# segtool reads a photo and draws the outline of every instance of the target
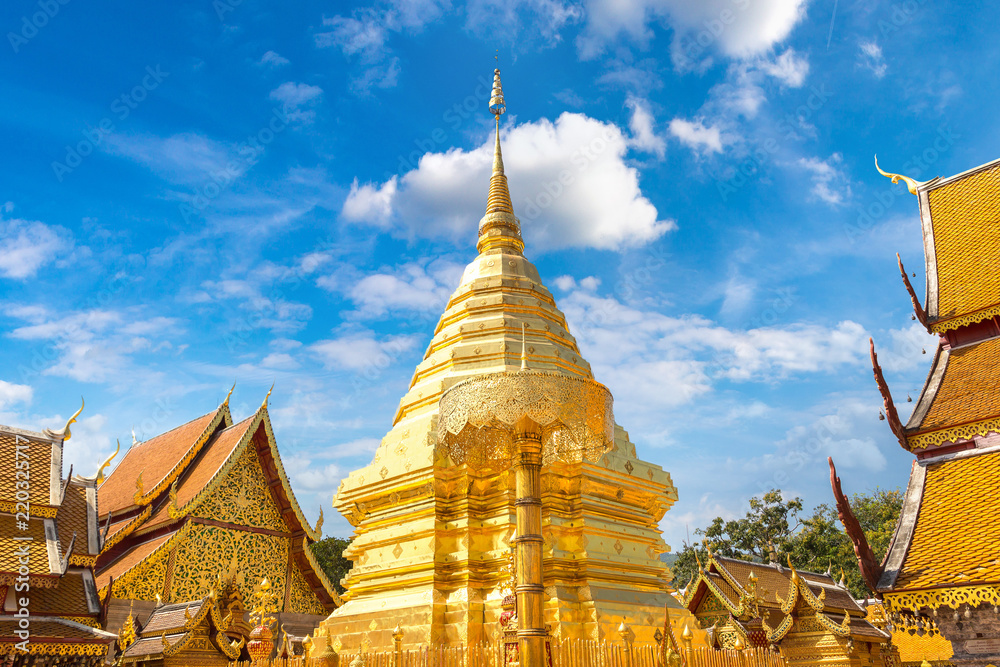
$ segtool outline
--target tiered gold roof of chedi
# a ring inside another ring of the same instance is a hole
[[[324,622],[323,635],[353,651],[366,639],[374,647],[392,647],[391,631],[398,622],[404,629],[404,645],[477,642],[492,634],[500,612],[502,574],[514,528],[513,476],[505,470],[487,473],[456,464],[437,441],[438,404],[444,392],[461,381],[481,375],[520,369],[523,351],[530,369],[592,379],[592,374],[550,292],[545,288],[534,265],[525,258],[519,222],[513,212],[500,148],[499,117],[505,108],[497,70],[490,109],[497,118],[497,136],[486,210],[479,226],[478,255],[467,267],[438,324],[426,352],[371,463],[343,479],[333,504],[355,527],[355,537],[346,553],[355,565],[345,580],[345,603]],[[542,471],[543,554],[546,592],[545,617],[558,637],[604,637],[626,617],[641,640],[649,640],[662,620],[663,604],[677,605],[669,596],[659,555],[668,550],[656,525],[677,497],[669,475],[659,467],[639,460],[625,430],[615,426],[613,448],[597,462],[547,464]]]

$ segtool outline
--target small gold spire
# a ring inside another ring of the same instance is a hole
[[[228,406],[229,401],[234,390],[236,385],[236,381],[234,379],[234,383],[232,387],[229,391],[227,395],[222,404],[223,405]]]
[[[314,531],[322,537],[322,530],[324,519],[323,509],[321,506],[318,519]]]
[[[266,394],[265,398],[262,403],[262,408],[266,408],[268,405],[269,398],[271,394],[274,387],[274,381]]]
[[[917,195],[917,188],[925,184],[923,182],[919,182],[909,177],[903,175],[890,173],[884,171],[878,166],[877,155],[875,157],[875,165],[878,172],[885,177],[890,178],[892,183],[895,184],[901,180],[906,184],[910,194]]]
[[[100,485],[104,480],[104,471],[110,464],[112,460],[116,457],[120,450],[120,441],[116,440],[116,451],[112,455],[108,457],[100,467],[96,476],[96,484]]]
[[[521,253],[524,246],[520,231],[520,222],[515,216],[504,170],[500,140],[499,118],[506,111],[504,95],[502,89],[499,69],[494,70],[494,83],[490,100],[489,108],[495,117],[496,133],[493,167],[490,182],[486,214],[480,221],[477,249],[480,253],[497,248],[511,252]]]
[[[140,504],[143,496],[144,496],[144,487],[142,477],[144,470],[141,470],[138,475],[136,479],[135,485],[136,491],[134,495],[133,500],[136,505]]]
[[[524,371],[528,370],[527,359],[526,332],[526,323],[522,323],[522,340],[521,363],[520,370]]]
[[[42,432],[47,436],[54,439],[69,440],[71,436],[70,426],[77,421],[78,418],[84,408],[84,401],[82,396],[81,399],[81,407],[69,419],[63,428],[59,430],[46,429]]]

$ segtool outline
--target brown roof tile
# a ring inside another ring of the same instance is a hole
[[[257,415],[254,415],[230,427],[217,432],[204,447],[196,462],[186,472],[178,486],[177,495],[177,506],[182,507],[200,493],[226,463],[243,438]],[[170,521],[169,512],[169,504],[165,503],[144,525],[143,529]]]
[[[33,614],[44,615],[75,616],[94,616],[97,612],[91,610],[88,604],[83,572],[78,570],[70,570],[60,578],[57,586],[53,588],[33,588],[30,597],[30,608]]]
[[[143,635],[161,635],[164,631],[177,633],[183,632],[183,628],[188,619],[185,616],[185,608],[192,619],[198,614],[204,603],[203,599],[189,602],[165,605],[153,610],[142,630]]]
[[[120,556],[107,566],[102,569],[96,577],[96,584],[99,591],[108,584],[111,577],[117,578],[139,563],[174,536],[176,531],[162,535],[148,541],[138,544]]]
[[[221,407],[212,412],[131,447],[117,467],[111,472],[99,489],[99,504],[103,512],[116,511],[132,505],[136,480],[141,471],[145,492],[150,492],[171,473],[191,450],[201,442],[206,431],[220,415]]]

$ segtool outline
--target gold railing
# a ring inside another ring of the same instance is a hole
[[[627,646],[619,642],[570,639],[552,642],[552,667],[672,667],[662,665],[657,647],[652,645]],[[494,644],[479,644],[470,646],[436,647],[423,647],[396,652],[392,650],[365,653],[365,667],[502,667],[501,646]],[[763,648],[750,648],[743,650],[719,650],[700,648],[690,651],[679,667],[786,667],[784,659],[778,654]],[[229,667],[329,667],[323,658],[291,658],[265,662],[231,662]],[[349,667],[357,656],[356,652],[339,653],[337,664],[341,667]]]

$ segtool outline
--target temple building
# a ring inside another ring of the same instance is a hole
[[[72,468],[63,478],[63,447],[71,435],[70,426],[80,414],[79,410],[61,430],[31,431],[0,425],[0,591],[3,595],[3,611],[0,615],[0,661],[5,665],[45,665],[72,661],[72,665],[100,666],[115,635],[101,630],[106,611],[99,600],[93,568],[104,541],[98,526],[97,488],[104,466],[92,478],[73,474]]]
[[[889,633],[866,621],[867,611],[857,603],[843,584],[836,582],[829,573],[820,574],[783,566],[777,562],[757,563],[711,555],[685,590],[685,605],[696,617],[701,628],[709,631],[709,644],[717,648],[736,649],[748,646],[777,648],[789,667],[835,665],[894,667],[896,663]]]
[[[879,171],[896,182],[902,180],[918,200],[925,252],[926,296],[922,306],[900,261],[904,283],[914,307],[914,317],[939,339],[925,384],[907,424],[901,422],[872,345],[872,360],[876,381],[883,398],[886,421],[901,446],[915,456],[899,522],[884,561],[877,563],[832,469],[831,476],[840,515],[853,540],[866,583],[883,599],[888,618],[895,626],[940,632],[951,644],[953,665],[996,665],[1000,659],[1000,497],[995,490],[1000,487],[1000,270],[1000,159],[952,177],[921,182]]]
[[[502,598],[500,574],[510,548],[515,526],[514,473],[509,468],[455,461],[438,437],[439,402],[446,390],[469,378],[518,370],[522,359],[531,369],[593,381],[593,375],[552,296],[525,255],[519,220],[515,217],[502,159],[499,115],[504,109],[498,69],[490,107],[498,119],[495,151],[484,216],[479,223],[478,254],[467,267],[440,320],[371,464],[349,474],[337,489],[334,505],[355,528],[355,536],[345,555],[355,563],[345,580],[344,602],[324,624],[323,633],[350,651],[367,641],[374,648],[392,647],[392,628],[402,625],[404,645],[456,645],[496,639]],[[657,525],[678,496],[669,476],[661,467],[641,460],[626,430],[612,424],[612,445],[594,461],[545,463],[541,475],[544,594],[544,620],[555,638],[617,639],[616,627],[624,620],[635,630],[637,642],[652,642],[654,632],[663,624],[664,604],[677,605],[669,593],[660,554],[668,551]]]
[[[160,603],[191,604],[221,593],[221,587],[231,585],[242,599],[250,599],[254,585],[266,577],[281,594],[279,621],[294,633],[305,635],[338,604],[338,596],[314,557],[309,545],[321,537],[321,522],[314,529],[307,522],[294,497],[279,456],[265,400],[255,414],[234,425],[226,398],[218,409],[144,442],[134,442],[119,464],[98,489],[101,511],[106,518],[107,540],[96,561],[96,587],[109,606],[108,630],[118,633],[127,615],[145,620]]]

